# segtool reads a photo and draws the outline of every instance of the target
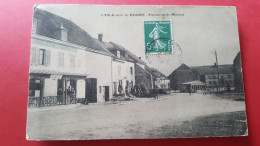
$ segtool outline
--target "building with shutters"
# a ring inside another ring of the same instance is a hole
[[[135,69],[134,67],[135,61],[132,57],[130,52],[123,47],[115,43],[111,42],[105,42],[102,40],[103,34],[99,34],[98,38],[96,41],[101,44],[112,54],[113,54],[112,59],[112,84],[113,84],[112,88],[112,92],[114,96],[119,96],[123,94],[127,96],[130,96],[131,89],[134,87],[135,83]]]
[[[101,45],[94,40],[90,35],[70,20],[66,19],[45,11],[39,9],[35,9],[34,14],[31,44],[29,91],[29,106],[43,106],[75,103],[78,101],[84,101],[85,99],[89,102],[104,102],[112,96],[112,54]]]

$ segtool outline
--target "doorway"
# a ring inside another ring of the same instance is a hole
[[[90,103],[98,102],[97,101],[97,79],[95,78],[87,78],[86,81],[86,91],[85,89],[86,93],[85,93],[86,95],[86,100]]]
[[[104,95],[105,101],[109,101],[109,86],[103,86],[104,90]]]

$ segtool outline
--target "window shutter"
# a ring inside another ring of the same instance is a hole
[[[65,53],[59,52],[58,63],[59,68],[60,67],[64,67],[64,54]]]
[[[70,66],[71,68],[75,68],[75,55],[71,54],[70,55]]]
[[[51,51],[50,50],[46,50],[46,60],[45,58],[46,62],[46,65],[50,65],[50,59]]]
[[[30,59],[30,64],[36,64],[36,48],[32,47],[31,50],[31,59],[30,57],[31,61]]]
[[[38,64],[36,65],[40,64],[40,55],[39,50],[40,49],[36,48],[36,55],[35,60],[36,60],[35,64]]]

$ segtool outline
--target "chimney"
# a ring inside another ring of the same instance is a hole
[[[100,32],[98,35],[98,39],[101,43],[102,42],[103,36],[102,32],[101,34]]]
[[[61,31],[61,40],[63,41],[67,41],[68,39],[68,35],[67,37],[68,33],[67,35],[68,30],[65,28],[64,27],[62,22],[60,27]]]

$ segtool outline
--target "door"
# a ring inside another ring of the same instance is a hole
[[[86,93],[86,100],[90,103],[98,102],[97,101],[97,79],[95,78],[87,78],[86,81],[86,91],[85,89]]]
[[[109,101],[109,86],[104,86],[104,91],[105,101]]]

